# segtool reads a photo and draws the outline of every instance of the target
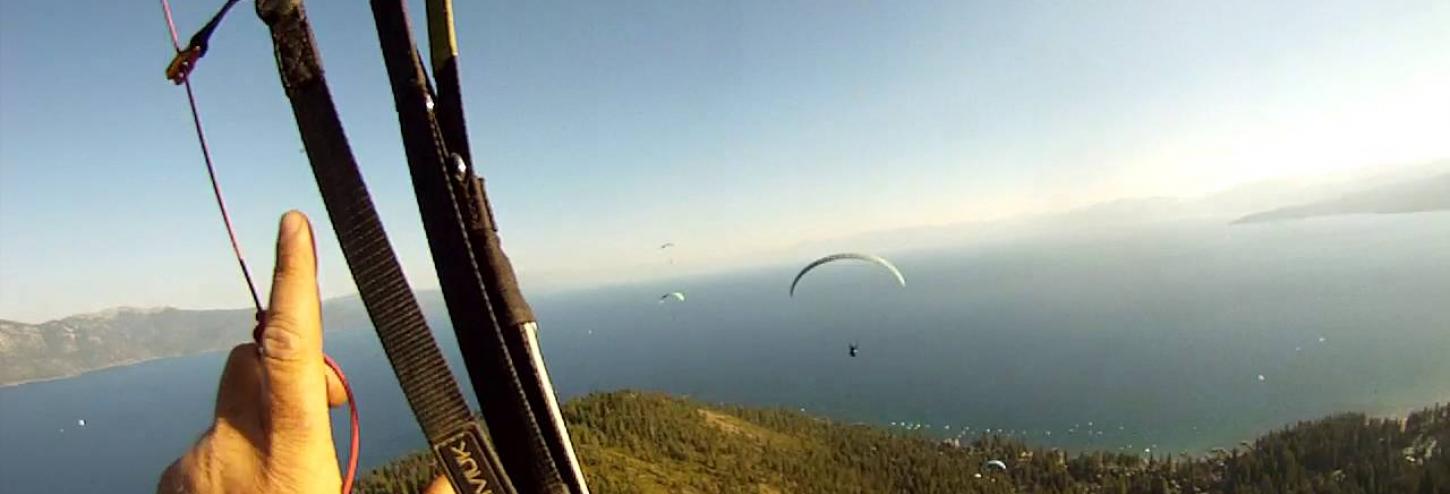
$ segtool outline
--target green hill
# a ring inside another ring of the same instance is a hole
[[[1066,493],[1450,493],[1450,458],[1445,455],[1450,439],[1450,407],[1440,406],[1415,413],[1404,420],[1374,419],[1356,413],[1297,424],[1240,447],[1197,458],[1147,457],[1114,453],[1090,453],[1072,456],[989,435],[958,445],[869,426],[843,424],[793,411],[714,405],[658,394],[623,391],[585,396],[567,404],[564,412],[592,490],[597,493],[998,493],[1021,492]],[[417,454],[372,471],[361,481],[358,493],[415,493],[434,475],[431,458]],[[983,467],[989,459],[1000,459],[1010,466],[1005,473]]]

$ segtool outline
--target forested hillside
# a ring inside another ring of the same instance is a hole
[[[1359,414],[1346,414],[1298,424],[1233,449],[1218,450],[1204,457],[1143,457],[1114,453],[1090,453],[1072,456],[989,435],[959,445],[868,426],[843,424],[793,411],[713,405],[658,394],[623,391],[586,396],[566,404],[565,414],[592,490],[598,493],[998,493],[1021,492],[1066,493],[1162,493],[1183,492],[1272,493],[1450,493],[1450,460],[1444,452],[1450,441],[1450,407],[1439,406],[1412,414],[1405,420],[1372,419]],[[357,490],[362,493],[413,493],[434,476],[430,458],[420,453],[369,473]],[[999,459],[1009,467],[1004,471],[985,465],[990,460]]]

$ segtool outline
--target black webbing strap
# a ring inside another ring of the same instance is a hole
[[[457,493],[515,493],[490,438],[478,427],[437,346],[393,252],[353,156],[323,75],[312,32],[299,0],[257,0],[257,13],[271,30],[282,85],[292,105],[299,130],[330,219],[365,306],[409,404],[442,466]]]
[[[510,262],[502,246],[482,175],[471,153],[462,103],[457,44],[451,0],[428,0],[426,4],[430,59],[435,87],[433,117],[446,149],[457,158],[455,180],[455,207],[461,214],[469,246],[482,279],[485,295],[504,339],[504,344],[544,443],[562,480],[574,494],[585,494],[589,492],[565,425],[537,340],[537,325],[531,309],[520,289]]]
[[[466,206],[475,180],[460,156],[451,153],[432,111],[437,108],[412,35],[406,6],[402,0],[373,0],[371,4],[398,116],[401,134],[420,213],[449,315],[490,435],[503,453],[502,461],[513,483],[521,492],[569,494],[568,486],[563,482],[526,390],[534,387],[525,384],[518,368],[531,368],[527,358],[519,359],[509,348],[510,333],[499,324],[502,318],[491,298],[466,226],[471,216]]]

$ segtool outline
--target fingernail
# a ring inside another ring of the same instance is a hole
[[[279,238],[289,240],[293,239],[304,227],[306,222],[303,218],[302,214],[296,211],[290,211],[284,215],[280,227],[279,234]]]

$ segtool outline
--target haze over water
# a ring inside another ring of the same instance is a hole
[[[1396,413],[1450,398],[1450,305],[1450,212],[1403,215],[1355,216],[1233,226],[1217,221],[1177,221],[1069,229],[988,243],[892,254],[909,281],[905,289],[866,265],[834,264],[804,280],[794,299],[785,294],[796,265],[773,266],[714,277],[681,279],[533,298],[549,363],[561,396],[624,388],[656,389],[713,401],[798,408],[844,421],[923,423],[922,433],[952,437],[962,430],[1005,429],[1033,444],[1080,449],[1194,451],[1229,445],[1290,422],[1342,411]],[[106,370],[64,380],[0,388],[0,492],[148,492],[158,472],[205,428],[223,354],[212,353]],[[371,467],[423,444],[371,331],[352,327],[329,332],[328,347],[356,383],[363,421],[363,467]],[[658,304],[659,294],[678,290],[689,294],[685,303]],[[457,355],[435,310],[441,345]],[[850,341],[862,345],[860,358],[845,355]]]

